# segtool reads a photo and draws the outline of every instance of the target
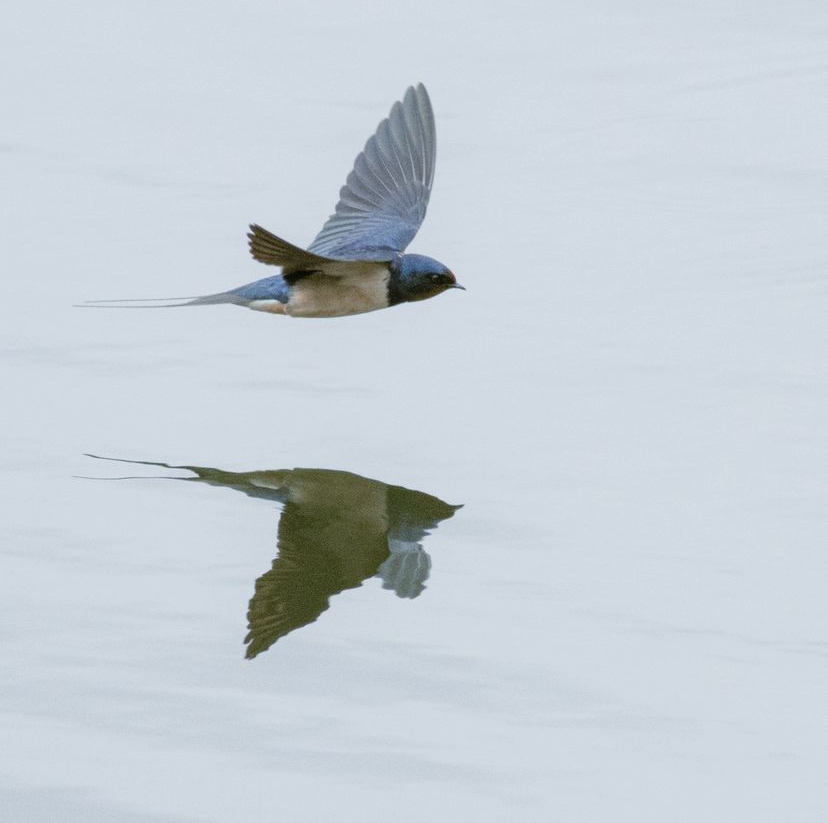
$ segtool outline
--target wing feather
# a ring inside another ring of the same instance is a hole
[[[323,257],[304,250],[280,238],[258,225],[251,223],[248,235],[250,253],[258,261],[266,264],[281,266],[289,270],[313,269],[330,262],[330,258]]]
[[[343,188],[335,210],[309,248],[309,252],[339,259],[390,260],[405,249],[414,237],[425,216],[433,181],[436,156],[436,132],[432,108],[426,88],[421,84],[407,90],[402,101],[395,102],[387,119],[383,120],[358,156]]]

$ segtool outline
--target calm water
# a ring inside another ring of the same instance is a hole
[[[815,2],[633,2],[487,4],[472,14],[444,3],[259,4],[28,4],[0,35],[0,62],[6,90],[0,137],[6,290],[0,327],[3,430],[2,642],[0,791],[5,820],[137,823],[343,820],[823,820],[828,813],[826,467],[828,211],[826,5]],[[245,226],[255,220],[297,243],[308,243],[329,213],[356,152],[409,83],[426,82],[438,116],[438,169],[428,220],[411,248],[449,264],[469,290],[371,315],[330,321],[293,321],[229,307],[131,312],[72,310],[80,299],[187,295],[218,291],[265,275],[246,253]]]

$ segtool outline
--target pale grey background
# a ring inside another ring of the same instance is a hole
[[[442,3],[226,2],[28,4],[8,6],[0,38],[2,243],[3,531],[0,584],[2,640],[0,791],[9,821],[382,821],[449,820],[820,821],[828,816],[828,603],[826,599],[826,351],[828,8],[823,1]],[[390,311],[335,321],[295,321],[230,308],[125,313],[71,309],[81,299],[203,294],[266,275],[246,254],[245,226],[255,220],[297,243],[308,243],[329,213],[356,152],[407,85],[422,80],[431,91],[438,122],[438,166],[429,218],[412,247],[448,263],[470,290]],[[466,504],[425,543],[434,563],[427,590],[415,601],[400,601],[374,581],[337,597],[322,618],[250,663],[242,659],[247,599],[275,554],[278,509],[230,491],[154,480],[104,484],[72,476],[124,472],[81,456],[86,452],[243,470],[302,466],[348,470]]]

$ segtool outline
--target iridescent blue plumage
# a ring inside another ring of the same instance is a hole
[[[228,294],[233,294],[246,301],[253,301],[274,299],[286,303],[289,298],[289,286],[282,275],[276,275],[231,290]]]
[[[299,317],[328,317],[350,315],[376,310],[400,303],[429,298],[451,288],[459,288],[450,269],[432,258],[404,253],[425,218],[433,181],[436,155],[435,123],[431,105],[425,86],[410,87],[366,144],[341,190],[336,209],[306,251],[254,224],[250,226],[249,241],[251,255],[261,263],[282,267],[282,273],[225,292],[171,302],[147,301],[121,301],[153,303],[157,306],[230,304]],[[116,301],[96,301],[112,305]]]
[[[447,267],[430,257],[416,254],[403,254],[391,268],[391,276],[389,282],[389,305],[426,299],[440,293],[448,288],[464,288],[457,284],[453,274]]]

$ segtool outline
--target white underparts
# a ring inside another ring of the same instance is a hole
[[[290,298],[284,309],[287,314],[297,317],[331,317],[353,315],[388,307],[388,282],[390,274],[386,263],[348,263],[332,264],[323,272],[299,280],[291,289]]]

